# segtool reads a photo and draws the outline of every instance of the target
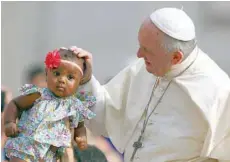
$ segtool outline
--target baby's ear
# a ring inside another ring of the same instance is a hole
[[[84,61],[83,65],[84,67],[83,72],[83,76],[80,82],[80,85],[84,84],[90,80],[92,76],[92,68],[91,64],[87,63],[87,61]]]

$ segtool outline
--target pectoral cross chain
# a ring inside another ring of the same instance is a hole
[[[133,143],[134,150],[130,160],[132,162],[137,151],[137,150],[143,146],[142,141],[141,143],[142,138],[142,134],[141,134],[136,142]]]
[[[144,133],[150,117],[153,113],[161,101],[165,93],[169,86],[172,81],[171,79],[167,86],[165,90],[161,96],[158,100],[152,111],[151,111],[149,115],[147,115],[150,102],[154,94],[155,88],[156,90],[158,83],[159,85],[159,79],[158,77],[153,88],[152,93],[150,97],[149,101],[145,109],[144,114],[144,120],[142,128],[141,134],[136,142],[133,143],[134,150],[133,151],[132,155],[130,159],[130,162],[133,162],[135,155],[138,149],[142,148],[143,147],[142,138]]]
[[[145,129],[148,123],[149,118],[155,110],[156,109],[158,105],[161,101],[165,93],[169,87],[171,83],[174,80],[172,79],[170,80],[166,88],[160,98],[157,102],[150,114],[147,116],[149,105],[152,98],[154,94],[154,92],[158,85],[160,80],[159,81],[159,77],[157,77],[157,78],[154,85],[151,96],[145,109],[145,117],[142,129],[141,134],[136,142],[133,143],[133,147],[134,147],[133,153],[130,159],[130,162],[133,162],[135,155],[138,149],[142,148],[143,146],[142,141],[142,137],[145,131]],[[191,65],[195,62],[196,58],[195,58],[186,69],[185,69],[176,76],[175,77],[179,76],[184,73],[187,69],[189,69]],[[198,56],[198,52],[197,50],[197,54]]]

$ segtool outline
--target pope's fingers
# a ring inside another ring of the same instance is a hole
[[[84,57],[86,59],[92,59],[92,54],[86,51],[82,52],[84,51],[80,52],[79,52],[78,56],[79,58],[83,58]]]
[[[60,49],[64,50],[68,50],[67,49],[66,47],[60,47]]]
[[[79,54],[80,51],[81,53],[82,49],[75,46],[71,46],[73,47],[69,47],[68,50],[71,51],[76,54]]]
[[[75,55],[76,53],[79,58],[83,58],[84,57],[86,59],[92,58],[92,54],[89,52],[81,48],[79,48],[75,46],[72,46],[67,49],[75,53]]]
[[[68,49],[72,51],[73,51],[80,49],[76,46],[70,46]]]

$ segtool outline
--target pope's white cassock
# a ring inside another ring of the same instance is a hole
[[[108,136],[118,150],[124,154],[125,162],[129,162],[134,149],[133,144],[140,136],[145,116],[145,108],[148,107],[148,116],[150,115],[142,140],[143,146],[137,150],[133,162],[198,162],[217,161],[230,161],[230,80],[227,74],[218,67],[219,66],[197,47],[196,47],[188,57],[181,64],[175,65],[163,78],[158,78],[147,72],[143,59],[139,59],[134,63],[123,70],[107,84],[102,86],[94,77],[82,88],[92,91],[97,98],[97,104],[91,109],[97,114],[96,118],[89,121],[88,126],[90,130],[98,135]],[[155,83],[159,79],[156,89],[153,88]],[[169,14],[164,18],[168,18]]]
[[[165,77],[161,78],[149,105],[149,112],[153,109],[163,92],[166,91],[160,103],[150,117],[143,139],[143,147],[138,150],[134,159],[135,162],[158,162],[173,161],[178,162],[187,161],[191,162],[210,161],[214,161],[207,158],[230,161],[230,81],[228,76],[204,53],[197,47],[189,56],[187,59],[180,64],[175,66]],[[97,103],[92,110],[97,114],[96,118],[89,121],[88,126],[96,134],[110,137],[116,148],[121,152],[125,152],[125,162],[129,162],[133,149],[133,144],[138,138],[141,132],[143,121],[143,112],[150,98],[156,77],[146,71],[145,65],[144,61],[139,59],[133,64],[123,70],[107,84],[103,86],[93,77],[89,83],[83,87],[92,90],[97,99]],[[167,90],[166,87],[171,79],[172,81]],[[191,64],[192,64],[186,71],[185,69]],[[183,70],[185,70],[182,74],[178,76]]]

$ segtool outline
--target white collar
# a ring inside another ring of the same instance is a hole
[[[164,75],[166,76],[162,77],[165,78],[170,79],[179,75],[181,74],[179,73],[181,73],[193,63],[197,56],[199,49],[200,48],[196,47],[195,48],[189,55],[186,59],[179,64],[173,65],[170,71]]]

